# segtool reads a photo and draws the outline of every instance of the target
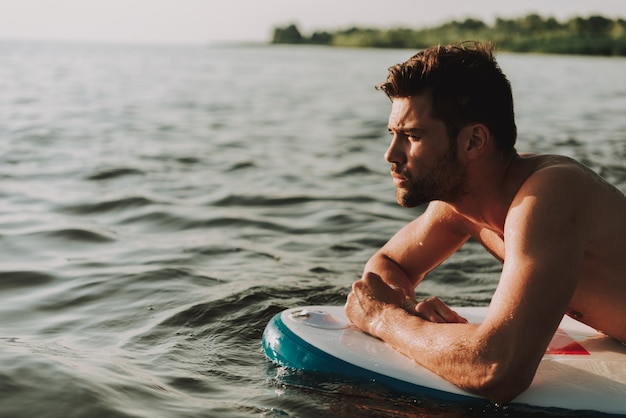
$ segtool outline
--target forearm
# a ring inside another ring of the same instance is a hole
[[[491,339],[485,335],[479,324],[447,323],[434,323],[412,315],[401,309],[388,305],[381,313],[374,331],[375,335],[406,356],[460,388],[498,402],[509,402],[528,387],[537,365],[526,364],[523,370],[514,368],[505,345]],[[533,371],[528,375],[529,368]]]
[[[537,360],[529,350],[519,350],[520,344],[511,338],[507,325],[496,327],[484,323],[480,325],[447,320],[439,321],[425,320],[418,312],[417,316],[403,307],[404,296],[400,290],[392,288],[373,272],[365,275],[363,279],[353,283],[353,290],[348,296],[346,304],[346,314],[354,325],[365,332],[381,339],[411,359],[456,385],[464,389],[500,402],[507,402],[520,393],[530,384],[541,356]]]
[[[493,377],[494,365],[479,349],[478,339],[478,325],[474,324],[452,323],[434,323],[410,314],[404,310],[388,305],[380,314],[374,332],[375,336],[381,339],[408,357],[454,384],[460,387],[473,392]]]

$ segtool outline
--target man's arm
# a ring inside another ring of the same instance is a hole
[[[373,273],[381,277],[383,281],[395,289],[402,291],[406,297],[415,299],[414,289],[426,275],[457,250],[470,238],[464,220],[447,205],[441,202],[432,202],[423,214],[407,225],[397,233],[376,253],[369,260],[365,266],[363,276]]]
[[[372,272],[366,273],[361,281],[355,283],[346,306],[347,315],[359,328],[382,339],[398,350],[457,386],[500,402],[508,402],[528,387],[549,342],[568,306],[581,274],[585,232],[578,217],[582,194],[577,178],[581,177],[569,170],[547,169],[532,176],[524,185],[513,202],[506,221],[505,236],[506,255],[500,283],[493,298],[484,324],[434,323],[408,313],[400,304],[400,294],[385,284],[391,281]]]

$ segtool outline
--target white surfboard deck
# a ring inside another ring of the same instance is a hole
[[[405,394],[426,395],[450,401],[469,402],[480,401],[480,397],[462,390],[412,361],[383,342],[364,333],[352,326],[346,317],[342,306],[308,306],[289,309],[277,314],[268,324],[263,335],[263,347],[268,358],[274,362],[293,369],[327,372],[382,383]],[[544,408],[558,408],[595,411],[626,416],[626,346],[585,325],[566,316],[563,320],[539,366],[531,386],[512,402]],[[472,323],[480,323],[486,315],[487,307],[452,307]]]

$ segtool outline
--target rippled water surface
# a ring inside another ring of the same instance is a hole
[[[390,102],[372,87],[386,77],[386,68],[409,57],[413,51],[275,47],[133,46],[0,42],[0,385],[0,416],[15,417],[170,417],[475,416],[479,415],[512,416],[512,410],[471,411],[430,400],[389,397],[381,390],[287,371],[266,362],[259,344],[265,323],[281,309],[304,304],[341,304],[368,257],[419,210],[398,209],[383,154],[389,139],[385,126]],[[519,150],[558,153],[578,158],[626,192],[626,59],[501,54],[500,62],[513,84],[518,116]],[[497,282],[500,266],[476,244],[469,243],[419,288],[419,296],[438,295],[451,304],[487,305]]]

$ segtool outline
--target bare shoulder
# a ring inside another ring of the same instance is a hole
[[[422,216],[425,222],[429,223],[431,225],[438,225],[452,233],[462,236],[470,235],[474,231],[475,227],[466,217],[460,214],[449,204],[441,201],[432,201],[429,204],[425,212]]]
[[[626,196],[619,190],[583,164],[567,157],[549,155],[525,157],[524,163],[526,172],[522,183],[512,203],[509,213],[511,221],[515,220],[527,225],[537,220],[543,220],[542,227],[548,224],[561,226],[561,234],[566,235],[576,232],[581,233],[589,238],[615,231],[626,232],[626,219],[623,215],[626,211]]]
[[[544,155],[540,156],[525,156],[525,165],[528,175],[527,179],[523,183],[520,189],[520,197],[529,193],[533,194],[537,193],[546,195],[545,197],[577,199],[586,199],[607,193],[616,196],[625,196],[619,190],[585,165],[571,158],[557,155]]]
[[[448,254],[451,249],[456,249],[469,238],[468,229],[465,225],[466,219],[460,215],[448,204],[440,201],[432,201],[423,213],[395,234],[383,249],[395,253],[412,252],[414,247],[418,249],[423,254],[430,252]]]

